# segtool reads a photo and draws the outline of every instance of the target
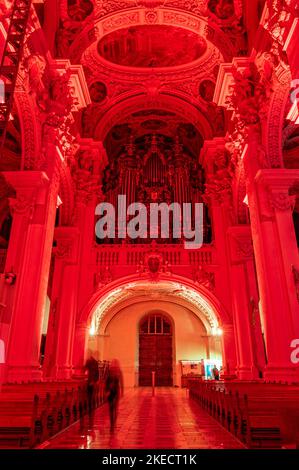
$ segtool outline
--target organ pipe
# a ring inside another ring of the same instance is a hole
[[[194,158],[187,154],[177,139],[171,151],[167,151],[167,158],[163,150],[163,140],[153,134],[147,143],[148,147],[142,154],[138,153],[132,138],[116,161],[111,162],[104,171],[103,190],[107,202],[111,202],[116,208],[118,195],[123,193],[127,198],[127,205],[136,202],[141,202],[147,205],[153,202],[159,203],[164,202],[176,202],[181,205],[187,202],[193,203],[202,201],[203,181],[203,171]],[[204,214],[207,219],[209,214]],[[143,239],[140,243],[146,243]]]

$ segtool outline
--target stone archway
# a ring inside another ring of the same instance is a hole
[[[227,334],[231,325],[231,320],[217,298],[204,287],[196,286],[189,280],[175,276],[171,279],[162,278],[157,282],[137,279],[132,276],[110,284],[95,293],[82,311],[77,328],[78,334],[75,346],[77,357],[81,346],[81,361],[84,361],[84,352],[95,352],[98,358],[108,360],[123,354],[123,364],[126,383],[132,386],[138,384],[139,351],[138,330],[141,318],[152,311],[163,311],[173,320],[177,334],[175,336],[173,359],[173,383],[180,386],[180,360],[186,359],[219,358],[224,357],[225,349],[234,348],[234,338]],[[226,333],[221,337],[222,329]]]

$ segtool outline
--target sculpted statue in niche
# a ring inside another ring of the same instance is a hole
[[[69,48],[74,40],[79,31],[82,29],[82,23],[67,19],[60,22],[59,27],[56,33],[55,43],[56,45],[56,52],[58,57],[67,57],[68,55]]]
[[[96,125],[98,118],[98,113],[99,105],[97,104],[92,104],[90,105],[89,105],[83,110],[82,115],[82,131],[83,137],[93,137],[93,135]]]
[[[30,94],[35,94],[38,98],[44,90],[43,78],[46,67],[46,59],[38,54],[34,54],[36,55],[31,55],[25,59],[24,65],[27,72],[28,82]]]
[[[233,92],[229,100],[229,101],[238,113],[241,120],[245,126],[259,124],[260,120],[264,118],[267,114],[268,103],[272,92],[273,63],[270,55],[266,53],[257,55],[257,64],[252,62],[245,70],[241,72],[233,68],[233,75],[235,83],[233,87]]]

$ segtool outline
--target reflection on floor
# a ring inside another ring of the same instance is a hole
[[[85,417],[83,422],[75,424],[51,440],[43,444],[43,448],[93,449],[110,448],[131,448],[136,449],[141,448],[166,448],[181,449],[195,448],[210,449],[243,448],[244,446],[195,403],[190,400],[185,389],[167,388],[157,388],[154,398],[150,388],[137,388],[127,390],[120,403],[117,425],[114,434],[110,435],[108,410],[106,405],[97,410],[93,418]]]

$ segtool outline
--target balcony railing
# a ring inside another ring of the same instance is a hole
[[[163,263],[167,263],[172,266],[187,266],[210,265],[214,263],[215,251],[214,247],[210,245],[204,245],[199,249],[194,250],[190,249],[186,249],[181,245],[158,245],[154,248],[150,245],[135,245],[129,244],[127,245],[120,245],[106,246],[108,245],[97,246],[94,248],[95,256],[95,264],[98,266],[137,266],[144,262],[146,255],[154,252],[162,256]]]

